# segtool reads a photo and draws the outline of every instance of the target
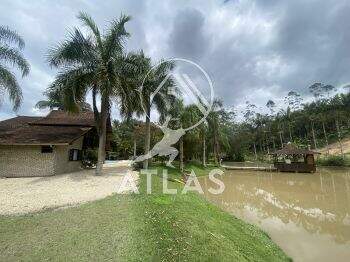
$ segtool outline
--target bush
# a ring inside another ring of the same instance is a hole
[[[235,162],[244,162],[245,160],[245,156],[242,152],[238,152],[233,155],[233,159],[231,159]]]
[[[96,165],[97,163],[98,158],[98,154],[97,150],[92,149],[88,149],[83,151],[82,163],[83,167],[84,167],[90,168]]]
[[[141,170],[143,167],[143,162],[142,161],[140,162],[132,162],[132,164],[131,165],[133,170]]]
[[[325,166],[346,166],[347,163],[346,162],[345,158],[342,157],[342,156],[332,155],[334,156],[325,157],[327,158],[322,158],[318,159],[317,163],[320,165]]]

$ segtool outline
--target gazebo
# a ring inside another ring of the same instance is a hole
[[[321,153],[313,151],[307,149],[303,149],[299,148],[294,145],[289,143],[283,148],[270,154],[274,156],[274,165],[277,170],[283,172],[298,172],[302,173],[305,172],[312,173],[316,171],[316,166],[315,162],[314,155]]]

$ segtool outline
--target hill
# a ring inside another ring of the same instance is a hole
[[[329,150],[329,154],[332,155],[340,155],[341,153],[341,148],[339,142],[337,142],[330,144],[327,148],[327,146],[319,150],[318,151],[323,154],[327,154]],[[343,153],[346,154],[350,154],[350,138],[346,138],[341,141],[343,149]]]

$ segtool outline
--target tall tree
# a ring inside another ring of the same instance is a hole
[[[321,100],[326,98],[329,99],[330,97],[331,92],[336,90],[337,89],[333,86],[328,84],[318,83],[313,83],[309,88],[310,93],[314,96],[316,100]]]
[[[292,117],[291,112],[300,109],[302,98],[300,94],[295,91],[290,91],[285,98],[285,102],[287,103],[288,107],[286,113],[287,118],[289,135],[290,141],[291,142],[293,141],[292,130],[293,121]]]
[[[256,142],[257,134],[258,130],[257,129],[253,127],[254,119],[254,118],[256,115],[256,109],[257,109],[256,105],[251,103],[248,101],[245,102],[246,106],[244,111],[242,111],[244,117],[247,124],[248,125],[252,127],[251,133],[251,137],[253,141],[253,147],[255,158],[256,161],[257,159],[257,151]]]
[[[8,94],[9,98],[13,105],[13,110],[16,111],[18,110],[22,102],[22,91],[14,73],[9,70],[8,66],[16,67],[21,73],[23,78],[28,75],[30,68],[29,64],[23,56],[21,52],[25,45],[25,43],[21,36],[19,36],[16,32],[12,30],[7,27],[0,26],[0,92],[5,92]],[[10,45],[15,45],[14,47]]]
[[[273,100],[268,100],[266,104],[266,106],[269,110],[270,112],[270,116],[273,116],[275,113],[276,104],[275,103]]]
[[[56,77],[54,84],[63,92],[65,107],[71,111],[78,111],[77,101],[81,101],[91,89],[92,93],[93,107],[95,122],[99,138],[98,159],[96,170],[97,175],[101,173],[103,164],[105,157],[106,131],[107,119],[110,113],[111,106],[113,101],[117,101],[120,106],[126,106],[128,100],[131,87],[125,83],[125,71],[131,68],[128,57],[124,52],[124,43],[129,34],[125,28],[125,24],[130,20],[129,16],[121,15],[120,18],[111,22],[109,28],[102,34],[93,19],[85,13],[80,12],[78,18],[87,30],[88,34],[87,36],[78,28],[74,28],[67,39],[49,50],[48,57],[48,61],[51,66],[59,68],[60,72]],[[100,110],[97,106],[97,100],[100,96]]]
[[[157,65],[152,65],[152,60],[141,52],[137,57],[138,63],[138,74],[141,78],[140,85],[142,85],[142,90],[140,90],[140,94],[141,100],[140,105],[136,107],[134,111],[139,114],[145,114],[145,120],[146,129],[145,140],[145,155],[147,155],[150,150],[151,132],[151,110],[153,105],[157,109],[161,116],[164,116],[169,109],[171,105],[176,98],[174,94],[177,92],[173,78],[169,75],[174,68],[175,64],[167,61],[162,61]],[[148,169],[149,159],[145,159],[143,165],[144,169]]]
[[[214,161],[216,165],[218,165],[222,156],[221,151],[221,145],[226,146],[224,147],[229,148],[230,146],[228,142],[228,133],[224,131],[228,130],[225,128],[227,124],[232,124],[234,116],[234,112],[226,110],[223,106],[223,102],[219,99],[215,99],[213,103],[212,109],[207,118],[209,128],[212,141],[214,157]]]
[[[270,112],[269,116],[270,120],[268,118],[267,121],[267,130],[270,135],[270,137],[272,141],[274,150],[275,150],[275,138],[272,132],[272,121],[275,115],[275,111],[276,105],[274,101],[270,99],[270,100],[267,101],[266,106],[269,110]]]

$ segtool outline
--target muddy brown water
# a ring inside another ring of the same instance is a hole
[[[225,172],[221,179],[225,184],[225,190],[222,194],[216,195],[209,194],[207,189],[211,187],[216,188],[218,187],[206,177],[199,178],[206,198],[242,220],[258,226],[270,235],[273,241],[277,243],[294,261],[350,261],[350,169],[330,168],[319,168],[315,174],[277,173],[250,171],[239,171],[233,170]]]

